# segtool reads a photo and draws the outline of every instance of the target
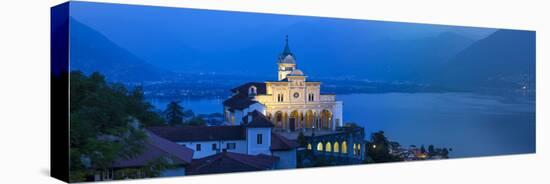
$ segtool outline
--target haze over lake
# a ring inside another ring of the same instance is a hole
[[[344,122],[355,122],[365,127],[368,140],[371,132],[382,130],[390,140],[399,142],[403,146],[407,147],[412,144],[417,146],[433,144],[437,147],[448,147],[454,149],[450,154],[452,158],[463,157],[498,155],[508,154],[531,153],[535,152],[535,101],[519,94],[516,98],[506,98],[499,96],[490,96],[467,93],[379,93],[375,94],[361,94],[337,95],[337,99],[344,102]],[[222,113],[222,99],[203,99],[201,100],[182,100],[182,104],[186,109],[191,109],[197,114]],[[151,100],[155,107],[162,109],[166,106],[167,101]]]

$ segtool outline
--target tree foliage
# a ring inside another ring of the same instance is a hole
[[[301,148],[302,147],[306,147],[307,145],[307,141],[303,133],[304,132],[300,132],[297,138],[298,142]]]
[[[425,149],[424,145],[421,145],[420,151],[423,155],[424,154],[426,153],[426,149]]]
[[[165,118],[169,125],[174,126],[189,126],[187,125],[195,126],[199,126],[206,125],[206,121],[203,118],[203,116],[195,116],[194,112],[190,109],[189,110],[185,110],[180,104],[179,106],[180,101],[170,101],[172,102],[168,103],[166,108],[164,111]]]
[[[388,162],[397,161],[400,159],[390,154],[390,146],[389,148],[390,143],[386,137],[383,131],[379,131],[371,134],[371,138],[370,143],[367,144],[367,154],[374,162],[378,163],[383,162]]]
[[[152,106],[143,99],[143,90],[139,87],[129,92],[123,85],[118,83],[112,84],[107,83],[102,75],[97,72],[87,76],[79,72],[70,72],[70,164],[71,176],[70,180],[73,182],[85,180],[85,176],[93,175],[95,171],[107,169],[116,159],[121,159],[130,158],[140,153],[143,149],[143,142],[146,138],[146,134],[141,130],[140,126],[152,126],[164,124],[163,120],[158,114],[154,112]]]
[[[429,156],[433,156],[435,153],[435,149],[433,145],[429,145],[428,148],[428,154]]]
[[[177,101],[170,101],[172,102],[168,103],[166,108],[164,112],[165,117],[169,125],[175,126],[176,125],[182,125],[183,123],[184,114],[183,107],[179,105],[179,102]]]

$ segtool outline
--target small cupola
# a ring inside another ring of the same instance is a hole
[[[248,90],[248,94],[249,96],[253,96],[257,95],[257,88],[254,86],[250,86]]]

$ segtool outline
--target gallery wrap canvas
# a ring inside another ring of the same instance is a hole
[[[535,153],[536,80],[535,75],[535,31],[334,18],[148,6],[71,1],[51,8],[51,176],[67,182],[100,181],[310,168],[377,163],[418,161]]]

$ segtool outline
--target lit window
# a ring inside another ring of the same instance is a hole
[[[321,142],[317,144],[317,151],[323,151],[323,145]]]
[[[325,147],[325,151],[327,152],[331,152],[332,151],[331,147],[331,143],[329,142],[327,142]]]
[[[342,144],[342,153],[347,154],[347,145],[346,141],[343,141]]]
[[[312,150],[312,145],[308,143],[307,148],[308,150]]]
[[[339,152],[339,143],[338,142],[334,142],[333,148],[333,152],[337,152],[335,153]]]

